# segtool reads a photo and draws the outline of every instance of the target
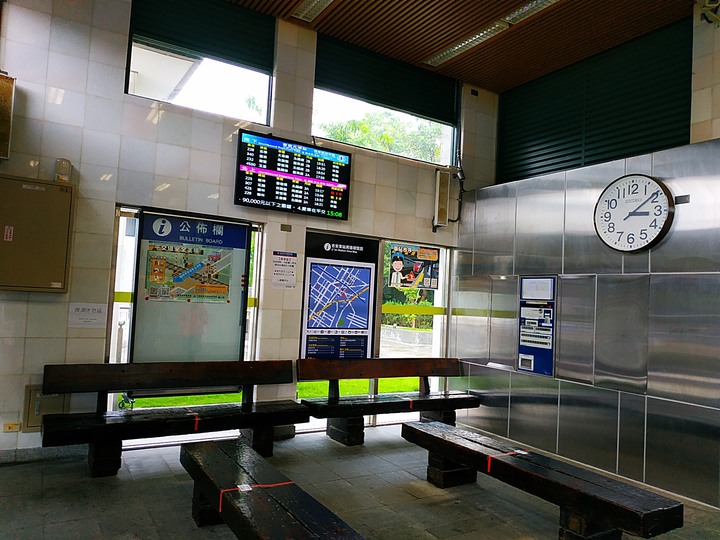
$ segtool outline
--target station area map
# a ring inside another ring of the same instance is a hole
[[[310,266],[310,286],[308,298],[308,313],[307,328],[318,329],[367,329],[371,302],[370,295],[370,287],[372,275],[372,270],[368,267],[313,263]]]

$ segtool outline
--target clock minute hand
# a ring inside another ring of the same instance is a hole
[[[652,193],[652,194],[633,210],[629,212],[627,216],[622,221],[626,220],[630,217],[639,216],[648,216],[650,212],[639,212],[640,208],[641,208],[651,200],[656,197],[658,192],[657,191]]]

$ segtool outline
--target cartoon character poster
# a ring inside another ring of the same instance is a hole
[[[414,245],[400,244],[390,244],[390,269],[389,286],[393,287],[402,288],[437,289],[438,285],[440,260],[439,249]]]

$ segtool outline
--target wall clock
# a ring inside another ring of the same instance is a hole
[[[610,248],[627,253],[633,253],[646,250],[658,244],[670,229],[674,214],[674,200],[672,194],[661,180],[642,174],[629,174],[616,179],[604,189],[597,202],[594,212],[594,225],[599,238]]]

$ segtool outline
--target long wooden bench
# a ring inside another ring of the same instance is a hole
[[[683,526],[683,505],[679,502],[610,477],[540,454],[523,450],[504,441],[436,422],[409,422],[402,425],[402,436],[407,440],[429,450],[429,452],[451,459],[559,506],[560,510],[559,540],[591,539],[596,540],[621,540],[622,533],[649,538]],[[427,481],[435,482],[429,471]],[[475,477],[467,476],[466,481],[475,481]]]
[[[122,444],[124,440],[236,429],[246,430],[253,448],[266,457],[272,455],[275,426],[290,425],[309,421],[309,409],[292,400],[254,402],[255,385],[292,383],[294,375],[292,360],[279,361],[231,362],[168,362],[129,364],[66,364],[45,366],[42,390],[43,394],[98,392],[98,412],[77,412],[44,415],[42,421],[42,443],[43,447],[83,444],[89,444],[88,460],[92,477],[116,475],[121,465]],[[179,393],[205,393],[224,388],[242,388],[242,402],[222,404],[106,411],[107,393],[113,392],[170,390]]]
[[[297,361],[297,382],[328,380],[328,397],[302,399],[301,403],[308,407],[313,418],[328,418],[326,432],[332,438],[348,446],[364,444],[364,415],[422,411],[424,418],[442,421],[451,424],[456,422],[456,410],[479,407],[480,398],[460,391],[430,391],[429,376],[457,377],[462,375],[462,368],[458,358],[383,358],[361,359],[322,359],[304,358]],[[340,396],[339,380],[393,378],[398,377],[419,377],[419,392],[382,393],[346,396]]]
[[[183,444],[181,448],[180,461],[194,481],[192,515],[198,526],[210,525],[225,522],[238,538],[277,539],[359,539],[363,538],[345,522],[277,470],[257,453],[240,441],[209,441]]]

